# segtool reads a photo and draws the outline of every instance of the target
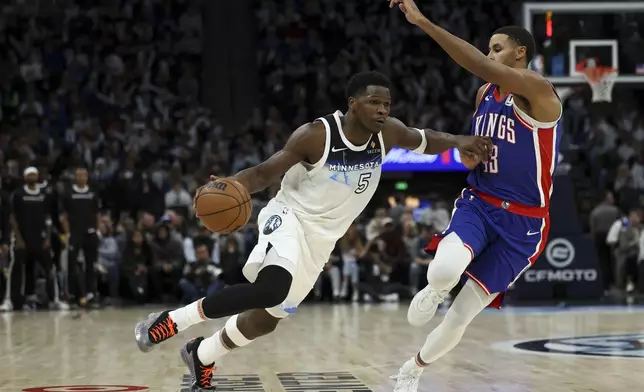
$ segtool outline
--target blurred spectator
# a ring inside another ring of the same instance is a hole
[[[344,299],[347,296],[349,283],[351,284],[352,301],[357,301],[359,297],[358,285],[359,281],[359,275],[358,258],[364,253],[365,249],[364,241],[361,234],[358,230],[357,226],[354,222],[349,228],[346,234],[339,240],[339,247],[343,263],[342,276],[342,284],[339,296]]]
[[[639,274],[638,269],[640,238],[642,234],[641,225],[641,212],[638,208],[630,211],[628,216],[628,220],[625,220],[619,233],[616,245],[614,250],[615,258],[614,272],[616,290],[630,292],[634,290],[637,280]]]
[[[184,254],[187,262],[192,262],[196,260],[195,250],[198,246],[203,245],[207,247],[211,260],[218,265],[220,264],[220,250],[218,237],[219,236],[209,231],[199,220],[198,225],[198,230],[196,234],[185,238],[183,243],[184,249]]]
[[[431,226],[422,225],[420,235],[414,239],[409,248],[411,261],[410,270],[410,285],[412,290],[412,294],[415,295],[419,290],[427,285],[426,275],[428,266],[433,257],[427,254],[424,249],[428,246],[433,236],[437,231]]]
[[[25,185],[14,192],[12,196],[11,207],[11,219],[12,231],[15,237],[14,253],[10,279],[11,299],[5,298],[5,306],[9,311],[14,303],[19,308],[24,307],[31,310],[39,306],[49,306],[49,301],[59,306],[60,302],[55,296],[57,292],[54,287],[55,281],[55,274],[51,254],[51,238],[50,233],[52,224],[53,204],[50,195],[38,185],[39,171],[34,167],[27,167],[24,172]],[[46,280],[46,289],[38,302],[36,295],[36,283],[40,276]],[[24,298],[21,288],[24,280]]]
[[[120,271],[121,256],[118,243],[109,226],[104,222],[100,222],[98,229],[99,236],[98,257],[98,261],[96,265],[96,269],[98,274],[98,278],[99,292],[101,286],[107,286],[106,290],[101,290],[107,293],[106,299],[108,303],[112,303],[119,297]]]
[[[229,236],[225,238],[224,246],[222,247],[218,264],[222,271],[220,278],[226,285],[232,285],[245,282],[246,280],[241,271],[246,260],[244,254],[240,252],[239,241],[234,236]],[[207,245],[202,245],[209,249]]]
[[[393,221],[387,215],[387,209],[383,208],[376,209],[374,217],[370,220],[366,227],[365,232],[367,242],[368,241],[372,241],[382,233],[386,221]]]
[[[69,251],[68,258],[68,266],[70,277],[70,282],[74,289],[73,292],[81,305],[85,306],[94,299],[96,291],[95,265],[98,257],[97,251],[99,244],[99,239],[97,235],[98,224],[100,217],[99,195],[88,184],[88,171],[84,168],[77,168],[75,172],[75,182],[70,189],[62,198],[62,213],[60,217],[64,231],[67,235],[67,243]],[[79,255],[82,250],[84,267],[83,269],[79,260]]]
[[[163,300],[163,302],[170,302],[179,292],[178,285],[185,262],[182,245],[180,241],[175,238],[171,237],[170,229],[167,224],[161,223],[156,229],[153,237],[150,242],[150,246],[154,262],[153,267],[150,272],[153,286],[155,290],[155,295]]]
[[[135,229],[127,238],[122,256],[121,263],[123,273],[132,297],[137,302],[142,303],[148,300],[149,292],[148,288],[150,279],[149,270],[154,267],[153,253],[148,243],[143,234],[140,230]]]
[[[390,276],[393,268],[383,260],[382,253],[377,243],[372,243],[366,244],[366,253],[361,259],[361,264],[362,278],[359,284],[359,289],[363,296],[362,300],[378,302],[385,301],[396,301],[401,298],[408,298],[410,293],[408,287],[398,282],[391,281]]]
[[[220,269],[215,267],[215,265],[211,259],[207,246],[202,244],[195,247],[196,260],[187,264],[185,274],[179,281],[179,286],[181,290],[183,303],[191,303],[198,299],[211,294],[224,287],[224,282],[219,277],[221,273]]]
[[[400,230],[396,228],[392,219],[388,217],[383,220],[383,228],[381,233],[375,240],[378,245],[381,255],[382,261],[390,267],[389,273],[395,281],[407,284],[409,275],[409,256],[408,251]]]
[[[192,206],[193,198],[183,186],[181,182],[177,180],[173,182],[172,187],[165,195],[165,207],[171,209],[180,214],[186,218],[193,216]]]
[[[341,260],[340,252],[337,245],[330,257],[329,261],[324,266],[320,275],[316,281],[313,289],[315,298],[320,300],[322,297],[322,290],[323,286],[326,281],[330,282],[332,293],[332,299],[336,300],[340,298],[341,280],[341,273],[339,265]]]
[[[594,239],[600,263],[605,286],[604,289],[607,290],[610,288],[609,284],[613,281],[612,277],[611,254],[609,245],[606,240],[609,231],[614,222],[621,217],[621,213],[615,205],[614,197],[612,192],[606,190],[603,202],[594,208],[591,213],[589,225],[591,233]]]

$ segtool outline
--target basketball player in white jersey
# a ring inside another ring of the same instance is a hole
[[[207,320],[231,316],[222,329],[210,337],[193,339],[183,346],[181,354],[193,377],[193,386],[197,391],[212,389],[211,380],[215,362],[233,349],[247,345],[257,338],[273,331],[281,319],[293,313],[312,288],[336,243],[371,200],[381,176],[381,165],[387,151],[394,146],[434,155],[452,148],[458,148],[462,154],[486,160],[491,148],[490,139],[474,136],[458,136],[427,130],[409,128],[395,118],[388,118],[391,103],[390,82],[383,74],[367,72],[352,76],[347,88],[349,110],[345,115],[338,111],[301,126],[292,134],[283,149],[259,165],[242,171],[232,177],[253,193],[263,190],[284,176],[280,191],[260,212],[258,218],[260,236],[243,270],[250,283],[231,286],[179,309],[152,314],[136,326],[135,333],[139,348],[144,352],[193,325]]]

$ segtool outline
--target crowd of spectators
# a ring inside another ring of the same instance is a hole
[[[42,186],[50,186],[60,197],[69,191],[75,167],[89,167],[90,185],[100,194],[99,256],[96,265],[100,298],[107,302],[189,301],[227,285],[245,281],[240,270],[258,235],[253,221],[242,231],[229,236],[216,236],[197,224],[192,209],[192,193],[212,173],[227,175],[260,162],[281,147],[293,128],[345,105],[344,82],[352,73],[375,68],[389,75],[394,84],[392,114],[411,125],[458,133],[466,130],[479,80],[442,55],[430,39],[378,2],[311,0],[262,1],[254,4],[261,103],[241,130],[225,130],[201,103],[202,21],[199,0],[43,0],[36,2],[13,0],[0,4],[0,173],[3,198],[22,185],[23,168],[37,165]],[[400,203],[377,209],[360,218],[340,241],[310,296],[352,300],[390,301],[411,296],[421,287],[430,257],[421,251],[432,234],[445,228],[449,219],[448,207],[439,201],[419,212],[406,207]],[[578,148],[597,189],[611,189],[618,207],[616,219],[629,227],[638,217],[621,218],[643,204],[640,199],[644,186],[644,121],[635,104],[620,104],[618,116],[597,116],[577,93],[566,101],[565,123],[567,145]],[[438,0],[420,5],[430,18],[482,49],[494,28],[515,21],[520,3],[501,2],[481,7],[481,3]],[[0,248],[1,284],[6,284],[10,237],[4,229]],[[61,272],[56,301],[78,301]],[[278,184],[253,199],[255,214],[279,188]]]
[[[3,4],[0,15],[0,62],[4,71],[0,77],[0,138],[2,189],[8,195],[22,185],[24,167],[38,166],[41,186],[49,186],[61,199],[69,190],[76,167],[88,167],[91,187],[100,195],[99,256],[96,268],[101,297],[111,303],[123,298],[136,302],[188,300],[244,279],[240,269],[258,234],[252,222],[241,232],[221,238],[198,226],[191,208],[193,191],[212,173],[230,174],[261,161],[279,148],[293,127],[343,105],[344,80],[352,72],[377,67],[401,82],[395,112],[418,126],[433,124],[438,128],[462,127],[452,121],[466,113],[477,82],[455,66],[436,60],[427,68],[428,43],[402,23],[396,24],[397,33],[379,27],[395,22],[381,6],[330,1],[289,2],[283,11],[273,2],[261,2],[257,9],[262,101],[240,136],[230,138],[205,107],[200,106],[201,39],[202,25],[199,0],[127,0],[119,1],[45,0],[35,3],[14,0]],[[321,296],[329,275],[330,297],[377,300],[407,297],[416,290],[427,260],[419,250],[428,233],[435,231],[426,209],[422,226],[398,206],[388,211],[379,209],[374,219],[362,218],[337,248],[312,296]],[[439,4],[431,12],[469,36],[471,26]],[[79,301],[60,272],[56,302]],[[255,213],[280,186],[275,186],[254,200]],[[6,283],[10,248],[4,245],[1,257],[4,273],[0,283]],[[59,270],[64,270],[65,238],[55,260]],[[487,29],[485,20],[464,12],[463,16]],[[429,112],[417,109],[442,101]],[[446,213],[442,205],[438,210],[444,226]],[[417,47],[422,53],[402,55]],[[287,120],[282,113],[296,114]],[[406,47],[394,43],[402,38]],[[11,240],[4,232],[5,245]]]
[[[356,72],[377,69],[389,75],[394,84],[392,110],[393,115],[416,127],[429,127],[458,134],[469,126],[461,120],[471,115],[473,98],[480,85],[479,80],[443,55],[435,56],[441,50],[419,29],[406,22],[401,16],[379,2],[360,1],[320,0],[299,1],[289,0],[283,2],[267,1],[257,2],[256,14],[260,36],[258,59],[263,82],[261,89],[264,104],[284,113],[293,113],[293,125],[299,125],[317,116],[330,113],[343,105],[345,82],[350,75]],[[433,20],[479,48],[487,48],[487,40],[496,27],[510,24],[520,5],[516,2],[498,2],[481,8],[481,4],[439,0],[428,2],[418,2],[423,12]]]

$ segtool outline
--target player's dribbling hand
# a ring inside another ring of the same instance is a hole
[[[490,154],[492,152],[493,144],[490,138],[477,136],[458,136],[457,143],[457,148],[462,156],[465,156],[473,159],[477,159],[483,162],[487,162]]]
[[[193,198],[193,210],[196,209],[196,200],[202,190],[206,187],[211,183],[217,180],[219,177],[214,175],[210,175],[209,179],[211,180],[206,184],[196,189],[198,190],[195,191],[195,195]]]
[[[400,10],[404,13],[408,21],[413,24],[417,24],[426,17],[422,14],[413,0],[389,0],[390,8],[392,8],[397,5]]]

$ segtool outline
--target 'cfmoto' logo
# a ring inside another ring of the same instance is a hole
[[[546,248],[546,253],[545,255],[550,265],[556,268],[566,268],[574,261],[575,255],[575,249],[569,240],[562,238],[558,238],[549,242]]]

